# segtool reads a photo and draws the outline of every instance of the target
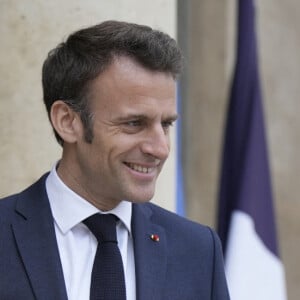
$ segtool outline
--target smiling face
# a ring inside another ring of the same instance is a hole
[[[175,81],[171,75],[160,72],[156,72],[145,69],[130,58],[121,57],[115,58],[110,67],[96,78],[91,86],[90,108],[93,115],[93,129],[94,137],[91,143],[87,143],[84,139],[84,132],[83,127],[79,126],[78,137],[75,142],[66,143],[62,160],[59,167],[59,174],[69,187],[96,206],[103,210],[111,209],[124,199],[133,202],[142,202],[149,201],[154,195],[156,181],[170,150],[170,126],[177,119],[175,97]]]

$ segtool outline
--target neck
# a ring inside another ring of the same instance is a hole
[[[80,172],[76,172],[73,167],[69,167],[69,165],[63,158],[59,163],[57,169],[57,173],[60,179],[74,192],[97,208],[102,211],[107,211],[111,210],[117,206],[121,201],[103,201],[102,196],[98,195],[96,191],[94,192],[89,189],[87,184],[85,184],[80,175],[79,176]]]

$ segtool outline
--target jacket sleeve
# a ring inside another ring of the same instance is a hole
[[[210,299],[217,300],[229,300],[230,298],[229,294],[225,275],[223,257],[221,243],[219,238],[216,233],[212,230],[210,228],[211,232],[213,241],[213,249],[214,253],[213,257],[214,259],[213,266],[212,281],[211,292],[212,298]]]

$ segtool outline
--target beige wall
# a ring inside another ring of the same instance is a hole
[[[188,209],[189,218],[215,226],[215,210],[218,188],[221,148],[225,109],[227,103],[228,87],[233,64],[234,50],[235,0],[220,1],[216,0],[181,0],[179,6],[186,19],[179,18],[179,35],[186,53],[188,64],[183,80],[186,86],[183,92],[185,100],[184,123],[184,148],[183,148]],[[289,300],[300,300],[300,257],[299,253],[300,243],[300,202],[298,190],[300,179],[300,162],[299,158],[300,140],[300,106],[299,102],[300,88],[300,37],[299,33],[300,23],[300,2],[295,0],[269,0],[257,1],[257,26],[263,94],[272,172],[281,252],[286,271]]]
[[[105,1],[93,0],[81,1],[77,0],[57,1],[26,0],[22,1],[14,0],[0,0],[0,34],[1,38],[0,55],[0,135],[1,139],[0,156],[1,168],[0,197],[20,190],[37,179],[43,172],[47,171],[60,156],[60,149],[53,137],[42,102],[41,77],[41,66],[49,50],[53,48],[71,32],[85,26],[94,24],[109,19],[115,19],[147,24],[153,27],[168,32],[172,37],[176,36],[176,0],[156,0],[152,1],[140,0],[115,0]],[[174,209],[175,178],[174,173],[174,146],[171,156],[160,178],[158,185],[158,192],[154,201],[170,209]]]

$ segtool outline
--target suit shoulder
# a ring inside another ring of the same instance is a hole
[[[183,253],[187,254],[195,259],[200,259],[198,256],[195,258],[195,253],[199,254],[201,249],[201,259],[204,258],[212,261],[215,254],[221,255],[222,251],[221,250],[220,240],[216,232],[211,227],[190,220],[151,203],[147,203],[146,206],[151,212],[151,221],[157,225],[161,226],[164,230],[170,246],[174,252]]]
[[[0,221],[1,223],[5,223],[10,220],[13,216],[14,211],[18,197],[19,194],[15,194],[6,197],[2,199],[0,199]]]
[[[17,194],[13,194],[5,197],[1,199],[0,200],[0,212],[3,209],[10,209],[14,208],[16,201],[18,198],[20,193],[15,193]]]
[[[175,232],[178,236],[180,235],[189,236],[193,238],[198,236],[202,238],[211,240],[216,238],[216,234],[213,229],[206,225],[195,222],[184,217],[180,216],[173,212],[167,210],[163,208],[152,203],[147,204],[152,213],[152,220],[156,223],[161,225],[170,232]]]
[[[194,226],[207,227],[204,225],[188,219],[168,210],[157,205],[152,203],[147,203],[148,208],[151,210],[152,214],[152,218],[160,220],[167,222],[172,222],[170,223],[177,222],[184,226]]]
[[[42,186],[44,186],[44,182],[46,177],[48,173],[42,176],[39,180],[24,190],[18,193],[13,194],[0,199],[0,221],[2,222],[6,222],[4,221],[9,220],[14,216],[16,207],[18,202],[22,202],[27,200],[26,199],[33,197],[32,196],[36,191],[38,189]]]

